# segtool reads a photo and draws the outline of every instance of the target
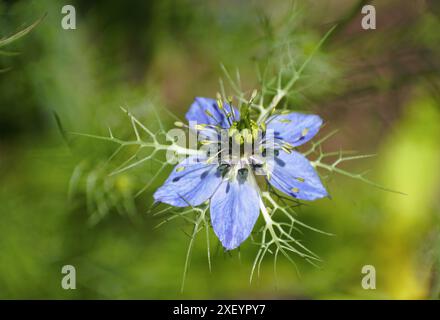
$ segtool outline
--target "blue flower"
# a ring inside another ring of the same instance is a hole
[[[190,156],[177,165],[163,185],[154,194],[155,201],[169,204],[176,207],[197,206],[209,201],[211,221],[215,233],[225,248],[231,250],[237,247],[248,238],[259,216],[261,199],[261,182],[257,182],[256,175],[263,175],[266,182],[283,193],[301,200],[313,200],[327,196],[327,192],[313,166],[303,155],[295,151],[295,147],[304,144],[316,135],[323,121],[319,116],[294,113],[273,115],[262,124],[240,118],[240,112],[226,103],[219,104],[216,100],[207,98],[196,98],[185,117],[190,123],[197,122],[197,126],[190,129],[196,129],[206,144],[213,146],[200,156]],[[232,152],[230,144],[236,142],[245,150],[246,143],[253,147],[250,152],[241,150],[237,155]],[[222,147],[225,141],[228,147]],[[226,129],[227,135],[222,134]]]

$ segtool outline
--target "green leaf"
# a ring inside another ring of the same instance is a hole
[[[47,14],[44,14],[44,15],[32,24],[31,25],[16,33],[4,39],[1,39],[0,42],[0,48],[5,46],[21,38],[27,34],[32,30],[45,18]]]

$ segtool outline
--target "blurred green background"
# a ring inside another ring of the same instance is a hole
[[[285,1],[135,1],[39,1],[0,1],[0,38],[9,36],[47,15],[28,35],[1,49],[0,72],[0,299],[155,298],[276,298],[416,299],[439,298],[440,288],[439,223],[440,193],[440,83],[439,79],[440,35],[440,2],[435,0],[373,1],[377,11],[377,30],[362,30],[360,8],[369,1],[342,0],[297,1],[297,14],[285,18],[292,3]],[[63,138],[53,114],[58,116],[65,130],[105,135],[109,125],[119,137],[129,134],[130,123],[118,107],[126,106],[144,123],[153,128],[158,125],[152,106],[169,129],[174,121],[163,108],[182,118],[195,96],[214,97],[219,88],[220,62],[232,69],[239,68],[246,89],[257,87],[256,64],[267,59],[283,59],[275,53],[280,42],[291,41],[299,55],[306,54],[336,22],[338,26],[287,101],[293,108],[318,113],[325,119],[324,135],[337,127],[339,134],[325,144],[325,150],[357,150],[363,153],[378,153],[377,157],[344,166],[355,173],[371,169],[370,177],[382,185],[404,192],[405,196],[379,190],[356,180],[335,176],[325,179],[332,197],[301,208],[297,216],[303,222],[335,234],[331,237],[307,231],[298,237],[324,260],[318,269],[296,258],[301,276],[287,260],[279,259],[276,278],[271,256],[263,261],[260,277],[249,283],[250,270],[258,248],[248,241],[237,251],[225,255],[211,233],[213,260],[211,273],[208,268],[204,234],[196,241],[184,293],[180,289],[190,227],[184,220],[176,219],[156,229],[160,219],[148,213],[154,191],[167,176],[167,170],[138,197],[133,196],[157,170],[157,164],[150,163],[133,171],[110,177],[107,159],[115,146],[104,142],[72,136]],[[77,290],[63,290],[61,269],[66,263],[77,267]],[[361,286],[363,265],[374,265],[377,273],[377,290],[364,290]],[[76,7],[77,30],[63,30],[61,9],[67,3]]]

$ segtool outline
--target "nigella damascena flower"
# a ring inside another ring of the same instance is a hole
[[[313,166],[303,155],[295,151],[295,147],[303,144],[316,135],[323,121],[319,116],[294,113],[272,115],[260,123],[250,120],[249,112],[241,115],[237,109],[225,103],[207,98],[196,98],[186,115],[186,119],[190,122],[190,129],[197,131],[203,147],[199,155],[190,156],[176,166],[164,184],[154,194],[155,201],[179,207],[197,206],[209,200],[211,221],[214,231],[224,247],[228,250],[234,249],[248,238],[258,218],[263,201],[261,191],[267,184],[292,197],[303,200],[313,200],[327,196],[327,192]]]

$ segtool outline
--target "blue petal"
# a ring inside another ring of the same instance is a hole
[[[186,119],[189,121],[195,121],[199,124],[205,124],[218,125],[223,128],[229,128],[230,125],[224,112],[232,114],[231,108],[228,104],[224,103],[224,111],[220,110],[218,106],[217,101],[209,98],[197,97],[190,107],[189,111],[186,114]],[[231,120],[239,121],[239,112],[234,107],[235,119],[231,116]]]
[[[201,162],[197,162],[197,156],[193,156],[187,158],[176,166],[164,184],[155,192],[154,197],[155,201],[162,202],[178,207],[195,206],[199,205],[210,198],[220,184],[222,180],[221,172],[219,171],[218,166]]]
[[[327,196],[328,194],[325,188],[322,184],[318,175],[315,169],[305,157],[299,153],[294,151],[289,154],[283,151],[281,151],[278,156],[275,156],[273,160],[268,161],[269,178],[269,182],[272,186],[281,191],[296,198],[304,200],[313,200]]]
[[[259,216],[259,198],[258,193],[254,187],[247,181],[242,182],[234,181],[236,182],[224,181],[220,186],[213,196],[211,200],[210,212],[212,225],[215,233],[220,240],[223,246],[228,250],[232,250],[239,246],[242,242],[248,238]]]
[[[284,114],[286,115],[281,114],[275,115],[269,118],[266,124],[267,130],[273,130],[275,138],[280,138],[293,146],[299,146],[313,138],[318,132],[322,123],[322,119],[316,115],[309,115],[297,113]]]

